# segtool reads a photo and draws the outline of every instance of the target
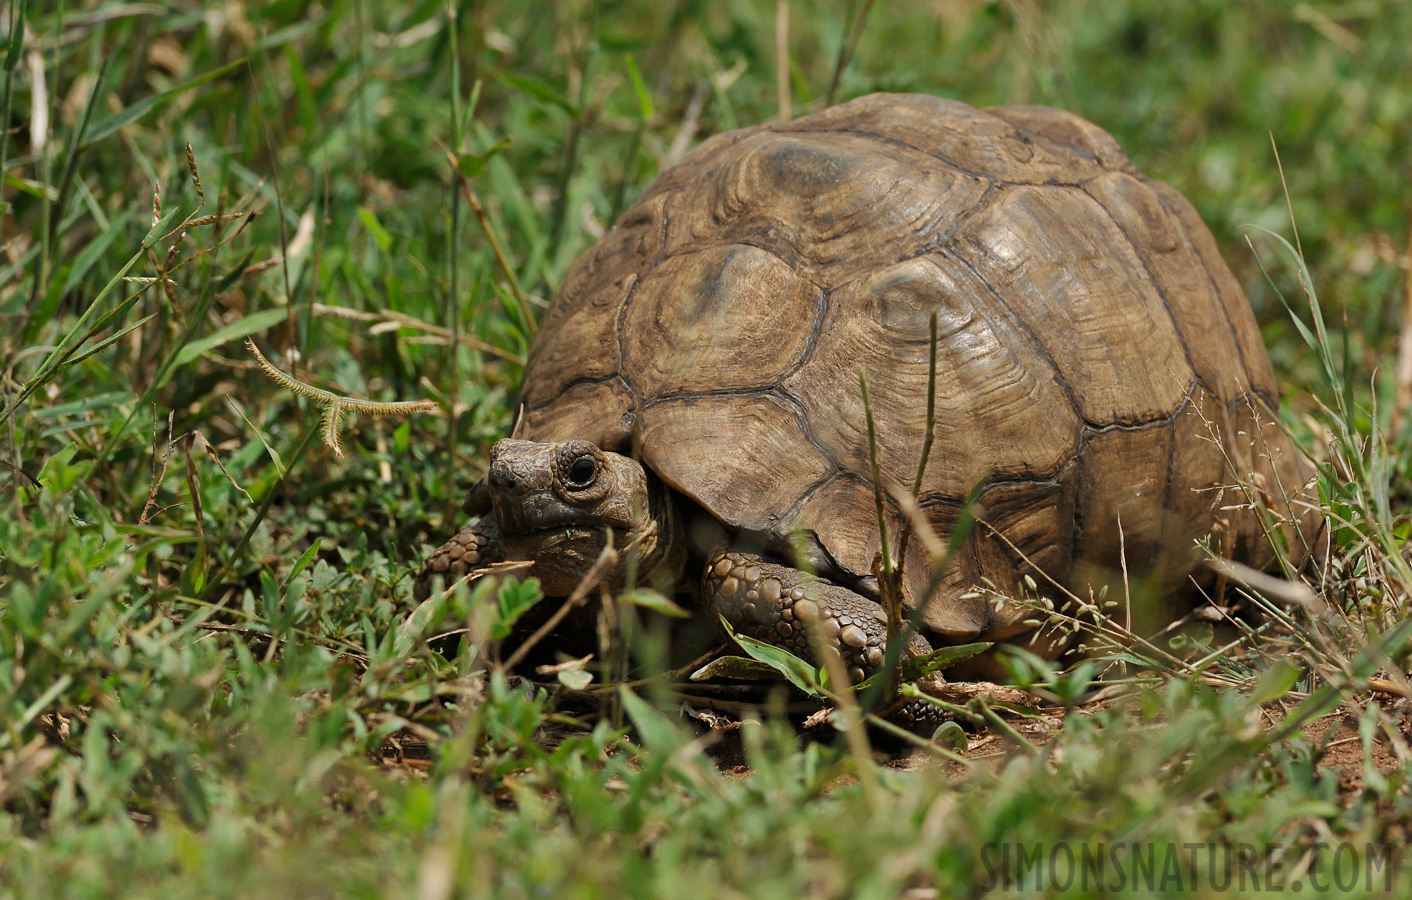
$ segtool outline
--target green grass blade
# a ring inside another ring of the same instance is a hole
[[[143,99],[101,121],[90,129],[80,144],[79,148],[91,146],[103,140],[127,125],[137,121],[156,108],[185,93],[209,82],[239,67],[246,65],[247,59],[244,57],[205,73],[157,95]]]

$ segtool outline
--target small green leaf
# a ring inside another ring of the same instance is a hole
[[[566,669],[558,672],[557,677],[560,683],[573,690],[583,690],[592,682],[593,676],[591,672],[585,669]]]
[[[113,334],[89,348],[84,352],[71,358],[60,365],[56,371],[62,371],[98,353],[155,317],[155,313],[147,316]]]
[[[366,206],[360,206],[356,212],[365,229],[370,233],[381,252],[387,253],[391,250],[392,239],[390,235],[381,224],[373,211]]]
[[[492,625],[491,636],[495,641],[509,636],[516,621],[543,597],[537,577],[523,580],[507,579],[500,585],[497,595],[497,619]]]
[[[957,751],[964,752],[969,748],[969,740],[963,728],[957,723],[953,721],[947,721],[938,726],[931,736],[933,742]]]
[[[58,196],[58,189],[50,185],[22,178],[11,172],[4,172],[3,177],[4,183],[22,192],[41,200],[55,201]]]
[[[61,293],[66,294],[74,290],[116,238],[124,232],[136,208],[128,205],[114,216],[106,229],[95,238],[88,242],[75,258],[64,282]]]
[[[314,541],[301,555],[290,572],[283,581],[282,586],[287,587],[312,561],[320,549],[321,539],[317,537]]]
[[[280,307],[258,311],[228,325],[205,337],[190,341],[176,356],[174,366],[180,366],[190,362],[209,350],[235,339],[243,338],[268,328],[284,320],[290,314],[286,308]]]
[[[11,74],[16,70],[22,53],[26,6],[25,2],[20,2],[17,9],[12,13],[12,28],[9,45],[4,63],[4,71]]]
[[[579,112],[561,93],[551,86],[532,78],[508,72],[496,72],[495,77],[508,87],[522,92],[544,103],[558,107],[574,118],[579,119]]]
[[[651,119],[653,113],[653,103],[644,83],[638,67],[633,57],[627,56],[625,61],[629,77],[638,101],[640,115],[643,120]]]
[[[283,594],[272,574],[266,569],[259,570],[259,579],[261,587],[262,612],[270,627],[271,632],[278,634],[283,630],[280,626],[283,610]]]
[[[270,457],[280,478],[284,477],[286,468],[279,453],[266,438],[262,430],[251,421],[245,414],[242,407],[228,394],[226,398],[228,404],[256,435]]]
[[[457,155],[457,168],[463,176],[469,179],[474,179],[483,174],[492,158],[514,145],[512,139],[508,137],[502,137],[486,151],[482,153],[467,152]]]
[[[405,656],[427,630],[438,616],[442,606],[447,602],[444,592],[436,592],[417,606],[398,629],[394,646],[398,656]]]
[[[704,681],[714,678],[730,678],[753,681],[777,679],[779,673],[774,667],[756,659],[737,656],[725,656],[713,660],[689,675],[690,681]]]
[[[686,610],[658,592],[648,589],[637,589],[620,595],[620,601],[644,608],[667,616],[679,618],[690,618],[690,613]]]
[[[206,83],[238,67],[246,64],[246,58],[242,57],[224,66],[206,73],[160,94],[146,98],[109,117],[96,125],[88,131],[82,146],[89,146],[107,137],[127,125],[139,119],[156,107],[187,91]]]
[[[907,658],[902,661],[902,681],[914,681],[984,652],[993,646],[993,642],[976,642],[962,645],[943,647],[930,653]]]
[[[722,617],[721,621],[730,638],[735,642],[751,657],[773,668],[799,689],[813,696],[822,696],[819,688],[826,684],[820,672],[808,663],[786,650],[744,635],[737,634],[728,622]]]
[[[457,158],[457,168],[461,175],[472,180],[483,174],[488,164],[488,158],[472,153],[462,153]]]
[[[624,685],[619,692],[623,707],[641,738],[644,746],[651,750],[669,753],[685,742],[685,738],[677,725]]]
[[[210,806],[198,770],[191,756],[184,754],[173,754],[177,775],[176,782],[183,810],[198,827],[205,827],[210,822]]]
[[[1251,701],[1257,705],[1266,703],[1282,697],[1295,685],[1302,671],[1281,658],[1262,674],[1251,695]]]
[[[1140,691],[1140,704],[1143,718],[1151,720],[1156,718],[1162,712],[1162,704],[1160,696],[1149,687],[1143,686]]]
[[[96,410],[108,409],[121,403],[130,402],[134,395],[126,390],[97,394],[67,403],[37,409],[29,415],[40,421],[76,415]]]

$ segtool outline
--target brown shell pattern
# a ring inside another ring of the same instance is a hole
[[[1249,305],[1192,207],[1170,187],[1142,176],[1103,130],[1069,113],[1040,107],[977,108],[921,95],[872,95],[782,125],[718,135],[671,169],[572,270],[548,313],[526,369],[518,437],[537,440],[581,438],[640,457],[659,476],[730,526],[784,534],[806,528],[848,572],[866,575],[879,544],[868,467],[867,428],[858,375],[869,377],[884,476],[893,485],[911,485],[925,430],[929,316],[939,316],[935,445],[924,477],[922,506],[943,535],[951,529],[968,494],[981,485],[979,519],[927,616],[932,631],[957,639],[1007,636],[1023,629],[1016,616],[965,592],[985,578],[1004,591],[1037,569],[1077,590],[1110,579],[1121,563],[1174,585],[1191,570],[1193,539],[1215,529],[1226,550],[1258,566],[1270,562],[1255,516],[1212,488],[1242,475],[1294,495],[1313,471],[1272,422],[1274,377]],[[927,574],[921,557],[908,561],[909,587],[917,594]],[[1297,546],[1317,525],[1305,514],[1305,534],[1287,534]]]

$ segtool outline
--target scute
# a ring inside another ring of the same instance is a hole
[[[1038,138],[1069,148],[1095,160],[1105,169],[1137,175],[1137,171],[1113,138],[1093,124],[1069,112],[1049,107],[1024,105],[989,109],[987,112]]]
[[[943,242],[965,212],[979,204],[990,186],[987,180],[963,173],[913,149],[846,134],[760,132],[732,147],[730,156],[701,181],[701,188],[671,200],[673,226],[666,251],[674,254],[727,242],[748,242],[780,256],[803,276],[828,289],[866,275],[881,263],[910,256]]]
[[[1236,333],[1222,312],[1222,302],[1204,266],[1193,263],[1195,253],[1185,226],[1164,206],[1160,195],[1139,178],[1123,173],[1113,173],[1089,183],[1085,188],[1109,214],[1143,264],[1178,330],[1178,337],[1199,379],[1227,404],[1242,396],[1249,386]]]
[[[674,255],[650,272],[637,286],[621,327],[633,339],[622,342],[622,372],[640,396],[651,398],[683,393],[767,387],[797,365],[805,354],[822,301],[821,291],[773,254],[745,244],[722,244],[697,253]],[[789,328],[780,329],[780,321],[791,323]],[[769,304],[759,302],[761,297],[770,297]]]
[[[766,395],[726,395],[665,400],[646,407],[641,414],[641,457],[644,463],[674,488],[686,494],[728,525],[760,532],[779,531],[809,487],[821,481],[833,465],[810,441],[797,414],[779,399]]]
[[[1049,187],[1018,187],[1011,190],[963,228],[956,241],[956,253],[1002,300],[1006,308],[1050,358],[1073,395],[1085,420],[1095,426],[1143,423],[1169,417],[1178,407],[1194,375],[1171,317],[1136,254],[1101,205],[1083,191]]]
[[[840,288],[829,297],[829,310],[814,353],[785,383],[806,409],[813,437],[847,472],[870,472],[867,422],[858,379],[860,372],[870,379],[882,473],[893,484],[910,486],[919,461],[926,420],[930,314],[938,314],[937,399],[935,409],[935,445],[923,484],[925,493],[960,499],[984,478],[1052,476],[1076,450],[1081,423],[1055,371],[1029,337],[1013,323],[982,282],[945,255],[918,258],[880,270],[872,277]]]
[[[818,131],[865,135],[876,142],[902,144],[932,156],[957,169],[989,180],[1017,184],[1079,184],[1106,171],[1100,160],[1021,129],[1000,116],[954,101],[920,94],[876,95],[860,98],[776,128],[783,133]],[[1121,164],[1132,165],[1119,153]]]
[[[1160,549],[1168,545],[1169,512],[1168,489],[1172,434],[1169,422],[1158,422],[1135,428],[1112,427],[1088,435],[1087,445],[1079,460],[1075,529],[1075,540],[1087,548],[1084,562],[1094,570],[1092,581],[1112,580],[1121,588],[1121,572],[1125,565],[1133,571],[1152,572]]]
[[[1171,187],[1159,181],[1148,181],[1151,188],[1158,194],[1166,208],[1183,224],[1183,232],[1190,242],[1200,268],[1208,275],[1220,301],[1219,310],[1236,336],[1246,375],[1245,390],[1259,394],[1268,403],[1275,403],[1277,393],[1273,370],[1252,310],[1238,282],[1221,257],[1213,237],[1189,202]],[[1211,325],[1216,326],[1218,309],[1210,312]]]
[[[619,374],[619,312],[643,276],[654,266],[661,252],[664,205],[660,199],[637,203],[605,237],[572,266],[559,293],[541,323],[540,333],[526,366],[522,389],[522,399],[532,410],[554,402],[568,385],[579,380],[601,380]]]
[[[605,381],[578,382],[564,389],[553,403],[524,409],[511,437],[522,440],[559,441],[578,439],[591,441],[603,449],[621,453],[630,453],[636,417],[633,396],[621,379],[615,377]]]

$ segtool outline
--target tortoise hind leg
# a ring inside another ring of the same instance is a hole
[[[416,579],[414,590],[414,598],[420,603],[430,595],[433,578],[441,575],[447,587],[473,570],[504,559],[504,552],[497,537],[498,528],[493,516],[487,515],[468,524],[427,558]]]
[[[815,621],[823,639],[838,650],[855,684],[878,671],[885,657],[886,617],[880,604],[840,586],[818,580],[791,567],[766,562],[756,555],[724,549],[711,557],[706,567],[702,594],[707,607],[724,618],[739,633],[782,648],[815,665],[820,665],[808,633],[808,622]],[[925,639],[915,634],[909,643],[908,654],[926,653],[931,649]]]

